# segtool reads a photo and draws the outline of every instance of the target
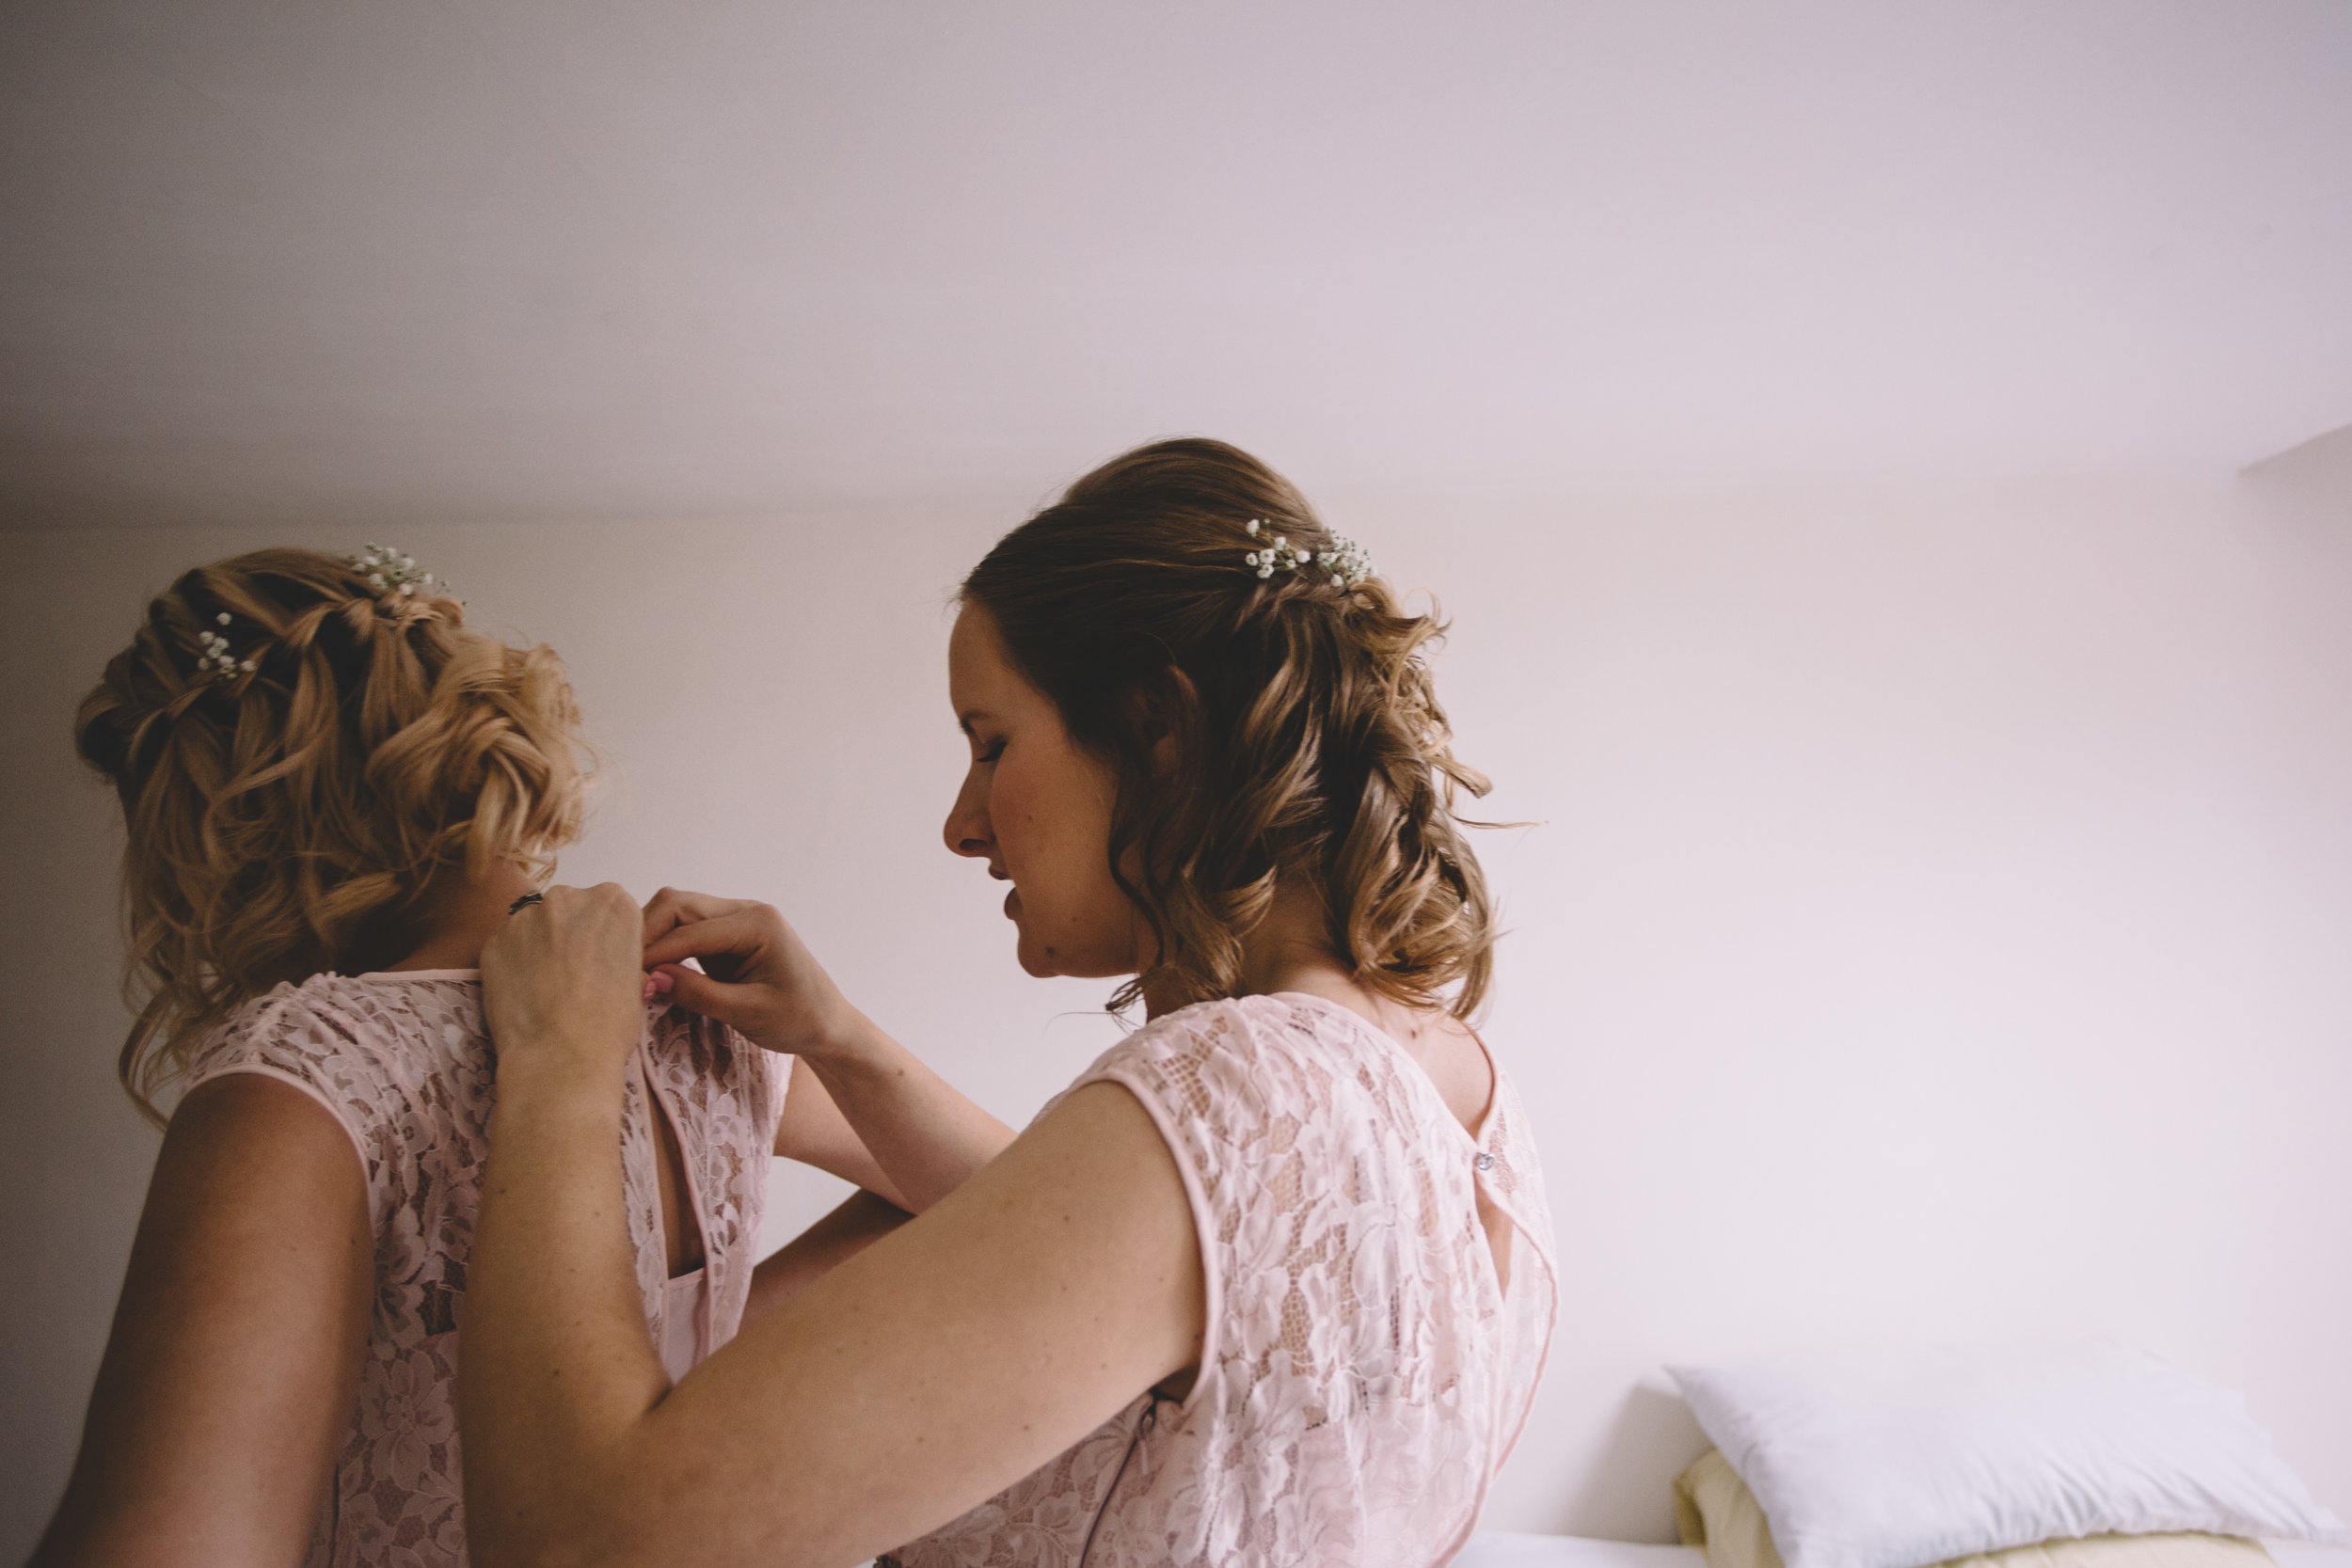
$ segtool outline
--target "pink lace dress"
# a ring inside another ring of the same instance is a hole
[[[365,1175],[375,1238],[375,1286],[356,1409],[307,1557],[308,1568],[439,1568],[467,1561],[454,1392],[458,1329],[494,1096],[494,1067],[475,970],[314,976],[248,1003],[196,1056],[187,1086],[237,1071],[276,1077],[317,1100],[348,1132]],[[628,1226],[652,1339],[675,1378],[735,1334],[746,1300],[790,1059],[772,1056],[719,1025],[676,1011],[652,1010],[628,1083],[622,1148]],[[704,1239],[704,1268],[668,1279],[656,1165],[653,1115],[666,1116],[684,1157],[687,1198]]]
[[[882,1560],[913,1568],[1334,1565],[1407,1568],[1447,1561],[1471,1532],[1490,1481],[1524,1424],[1549,1344],[1558,1297],[1549,1210],[1518,1097],[1498,1068],[1492,1101],[1475,1137],[1463,1131],[1426,1075],[1398,1044],[1348,1010],[1309,996],[1287,993],[1198,1005],[1160,1018],[1106,1053],[1074,1085],[1115,1081],[1135,1093],[1176,1156],[1202,1248],[1208,1307],[1199,1380],[1181,1402],[1146,1396],[1060,1456],[992,1500]],[[1501,1272],[1477,1210],[1480,1194],[1510,1222]]]

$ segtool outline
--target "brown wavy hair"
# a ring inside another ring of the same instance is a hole
[[[587,767],[575,702],[559,657],[548,647],[516,648],[465,627],[461,603],[421,586],[406,595],[347,561],[309,550],[261,549],[188,572],[149,604],[144,624],[79,707],[74,732],[78,753],[116,787],[125,817],[126,986],[138,1011],[117,1063],[123,1087],[151,1121],[164,1121],[154,1101],[209,1033],[247,999],[325,970],[362,971],[414,950],[419,902],[449,872],[479,877],[501,860],[545,874],[583,824]],[[225,639],[227,672],[211,668],[209,639]]]
[[[1055,703],[1073,740],[1112,766],[1117,785],[1108,851],[1112,876],[1150,923],[1158,958],[1111,1000],[1121,1010],[1152,987],[1196,1002],[1237,993],[1245,942],[1269,909],[1279,879],[1303,878],[1322,900],[1329,946],[1366,986],[1398,1002],[1473,1016],[1489,990],[1496,926],[1487,888],[1454,808],[1461,792],[1483,797],[1488,781],[1456,759],[1423,651],[1445,628],[1436,614],[1409,615],[1379,576],[1336,583],[1328,570],[1279,571],[1264,578],[1244,557],[1276,534],[1323,559],[1338,543],[1294,485],[1254,457],[1220,441],[1189,437],[1144,446],[1104,464],[998,543],[962,583],[961,598],[989,613],[1016,669]],[[1154,771],[1137,718],[1151,709],[1166,715],[1180,736],[1174,769]]]

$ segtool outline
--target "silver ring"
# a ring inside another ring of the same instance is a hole
[[[513,901],[508,909],[510,916],[527,907],[544,902],[544,894],[540,892],[530,892]]]

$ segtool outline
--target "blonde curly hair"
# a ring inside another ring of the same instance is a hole
[[[435,593],[386,589],[367,567],[310,550],[261,549],[188,572],[149,604],[144,625],[78,709],[77,752],[117,788],[125,819],[126,986],[138,1011],[118,1060],[119,1079],[143,1114],[161,1126],[156,1099],[205,1037],[246,1000],[322,971],[371,969],[414,950],[419,902],[445,873],[479,877],[502,861],[544,876],[582,827],[588,769],[576,705],[561,661],[548,647],[516,648],[465,627],[460,602]]]
[[[1487,779],[1457,760],[1423,651],[1445,628],[1436,614],[1409,615],[1381,577],[1304,570],[1265,573],[1248,558],[1276,535],[1327,562],[1346,549],[1289,482],[1251,455],[1219,441],[1188,437],[1136,448],[1077,480],[1061,499],[1004,537],[962,583],[961,599],[988,611],[1016,669],[1055,703],[1073,739],[1112,765],[1118,783],[1108,850],[1112,876],[1146,918],[1157,942],[1157,960],[1111,999],[1116,1011],[1155,987],[1190,1002],[1235,995],[1247,937],[1269,911],[1279,878],[1300,879],[1321,897],[1330,948],[1377,994],[1471,1018],[1489,991],[1496,930],[1489,894],[1454,803],[1487,792]],[[1154,771],[1136,719],[1143,705],[1171,716],[1181,740],[1173,771]]]

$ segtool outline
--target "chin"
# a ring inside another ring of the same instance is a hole
[[[1018,938],[1016,959],[1025,973],[1033,977],[1111,978],[1134,974],[1133,963],[1124,963],[1106,955],[1055,950],[1041,942],[1034,941],[1025,929]]]

